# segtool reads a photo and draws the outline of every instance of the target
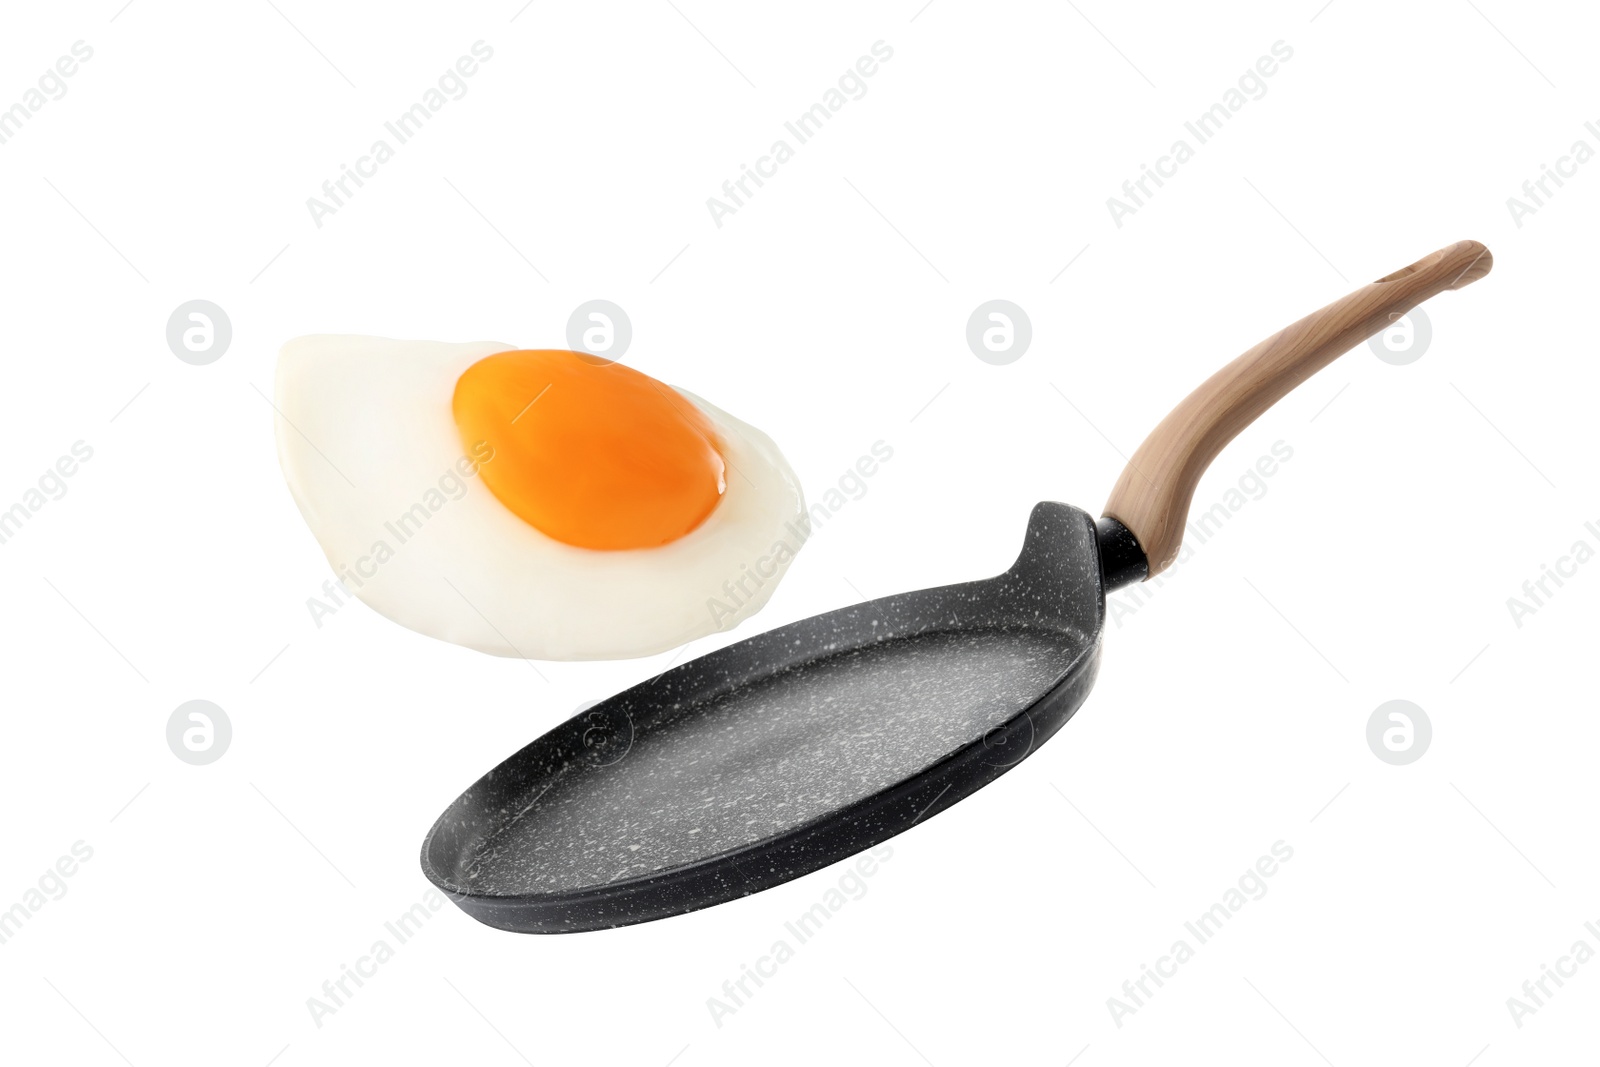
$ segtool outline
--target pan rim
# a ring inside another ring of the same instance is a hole
[[[1063,727],[1087,698],[1100,669],[1105,632],[1106,590],[1095,519],[1069,503],[1043,501],[1032,507],[1021,552],[1010,569],[987,578],[893,595],[795,621],[707,653],[613,695],[608,701],[634,695],[647,698],[647,690],[768,641],[780,645],[797,631],[835,617],[850,616],[879,601],[1007,586],[1020,578],[1027,589],[1033,568],[1058,566],[1052,545],[1061,544],[1062,522],[1074,528],[1091,597],[1084,612],[1066,610],[979,627],[948,626],[941,619],[898,635],[807,658],[808,664],[889,641],[974,632],[1028,632],[1071,640],[1070,657],[1031,701],[1003,721],[889,785],[765,837],[667,867],[610,882],[557,891],[488,892],[454,884],[430,856],[448,823],[474,813],[468,798],[494,788],[493,779],[534,748],[578,721],[578,714],[548,728],[479,777],[444,809],[422,840],[420,864],[430,883],[470,916],[491,927],[522,933],[566,933],[618,928],[700,910],[736,900],[813,873],[904,833],[1003,776]],[[1026,719],[1031,734],[1023,755],[1002,764],[983,763],[982,753],[995,735],[1012,732]],[[694,700],[712,699],[799,666],[798,661],[755,673],[740,671],[741,681],[696,693]],[[449,849],[453,870],[462,870],[486,837]],[[768,861],[760,876],[749,878],[742,865]],[[915,817],[899,805],[916,799]],[[930,799],[918,792],[944,783]],[[864,833],[851,825],[870,826]]]

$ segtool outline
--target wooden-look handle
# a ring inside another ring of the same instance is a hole
[[[1166,569],[1178,555],[1192,497],[1200,476],[1226,444],[1267,409],[1338,356],[1383,329],[1418,304],[1448,289],[1458,289],[1488,274],[1494,260],[1485,246],[1475,241],[1462,241],[1429,255],[1326,306],[1264,340],[1224,367],[1184,399],[1142,443],[1115,485],[1103,513],[1121,522],[1136,538],[1148,561],[1148,578]]]

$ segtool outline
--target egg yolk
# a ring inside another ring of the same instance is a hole
[[[509,510],[555,540],[588,549],[615,550],[655,547],[672,542],[698,527],[717,506],[726,487],[724,462],[711,423],[689,400],[664,384],[623,365],[569,351],[523,350],[493,354],[472,365],[457,381],[451,406],[464,448],[480,455],[483,441],[494,451],[479,471],[486,485]]]

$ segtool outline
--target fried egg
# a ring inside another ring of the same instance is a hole
[[[551,660],[628,658],[653,654],[740,623],[765,605],[808,533],[803,495],[793,471],[770,437],[707,402],[618,363],[569,351],[525,350],[490,342],[460,344],[321,334],[292,340],[280,351],[275,382],[276,436],[280,462],[292,495],[343,588],[385,616],[420,633],[496,655]]]

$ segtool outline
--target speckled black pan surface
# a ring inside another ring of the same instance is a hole
[[[531,743],[472,786],[438,819],[421,848],[426,876],[469,914],[491,926],[522,932],[570,932],[626,925],[707,907],[796,878],[907,830],[992,781],[1059,729],[1085,699],[1098,667],[1105,600],[1094,520],[1073,507],[1049,503],[1035,507],[1018,563],[997,578],[888,597],[794,623],[693,660],[592,707]]]

